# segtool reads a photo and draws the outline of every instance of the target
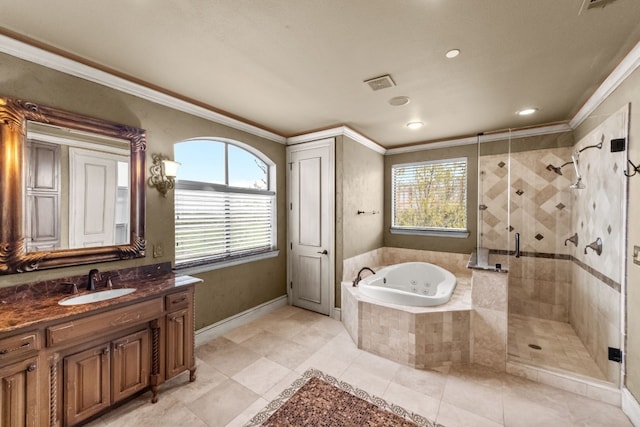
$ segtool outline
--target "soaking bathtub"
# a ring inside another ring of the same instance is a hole
[[[424,262],[409,262],[383,267],[374,274],[367,276],[358,283],[359,292],[363,295],[382,301],[393,304],[422,307],[430,307],[444,304],[448,302],[456,287],[456,277],[449,271],[436,265]]]

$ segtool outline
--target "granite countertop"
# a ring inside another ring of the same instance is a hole
[[[75,278],[58,279],[54,281],[29,284],[0,289],[0,336],[19,329],[57,320],[63,320],[75,318],[79,315],[92,312],[98,313],[123,304],[150,299],[172,290],[190,286],[203,281],[194,277],[174,274],[169,268],[152,266],[145,268],[137,268],[115,272],[101,273],[111,277],[114,289],[121,288],[137,288],[133,293],[108,300],[93,303],[69,306],[64,306],[57,304],[62,298],[106,290],[104,280],[96,287],[96,291],[86,291],[86,279],[70,280]],[[65,282],[75,282],[80,292],[73,295],[70,288]]]

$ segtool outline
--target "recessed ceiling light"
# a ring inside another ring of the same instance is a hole
[[[460,50],[458,49],[454,49],[447,51],[445,55],[446,57],[447,58],[451,59],[456,57],[460,54]]]
[[[395,106],[402,106],[407,104],[410,102],[410,98],[409,98],[405,96],[398,96],[392,98],[388,101],[390,105]]]
[[[538,111],[538,108],[527,108],[518,111],[517,114],[521,116],[525,116],[533,114]]]
[[[425,123],[416,121],[414,122],[408,122],[406,126],[411,129],[418,129],[424,126],[424,124]]]

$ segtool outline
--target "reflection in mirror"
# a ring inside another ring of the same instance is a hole
[[[23,218],[27,252],[129,244],[129,141],[121,139],[28,121],[27,126],[27,150],[25,154],[26,187],[25,214]]]
[[[145,165],[146,135],[144,130],[29,102],[0,96],[0,275],[58,267],[135,258],[145,256]]]

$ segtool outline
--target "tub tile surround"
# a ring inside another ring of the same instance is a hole
[[[348,282],[342,282],[342,321],[353,341],[359,348],[385,358],[416,368],[438,367],[450,363],[470,363],[470,323],[471,319],[470,308],[471,288],[469,278],[458,278],[458,283],[450,301],[446,305],[434,307],[407,307],[383,303],[362,295]]]
[[[473,363],[502,371],[505,370],[507,347],[508,306],[507,293],[508,275],[500,272],[473,270],[472,281],[472,299],[471,359]]]

